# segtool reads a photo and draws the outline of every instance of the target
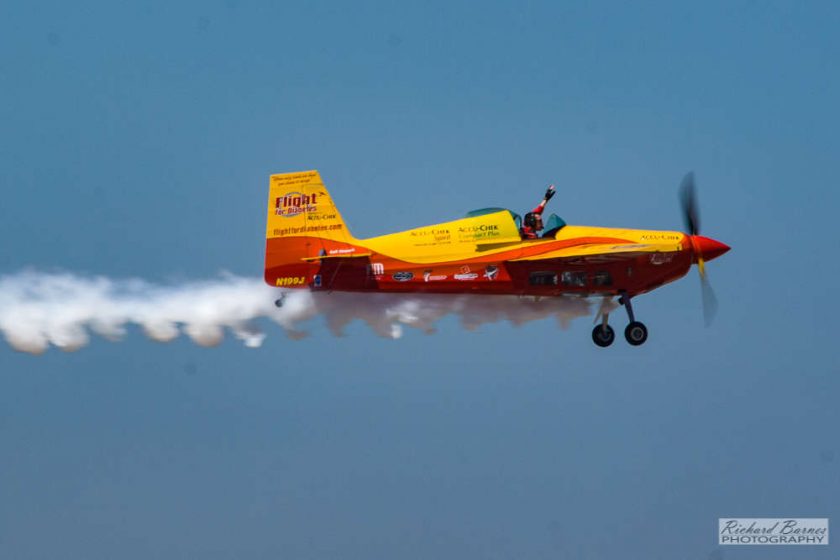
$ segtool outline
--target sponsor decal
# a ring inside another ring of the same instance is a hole
[[[289,187],[290,185],[307,184],[318,178],[318,172],[302,172],[300,173],[286,174],[278,176],[274,176],[273,178],[276,182],[278,186],[284,186]]]
[[[393,274],[392,277],[395,281],[403,282],[412,280],[414,278],[414,274],[411,272],[401,271]]]
[[[369,272],[374,276],[379,277],[383,275],[385,270],[383,263],[372,263],[368,265]]]
[[[343,248],[339,249],[333,249],[329,251],[329,255],[334,255],[351,254],[356,252],[356,248]]]
[[[473,280],[478,278],[478,274],[471,271],[470,267],[467,265],[465,265],[460,268],[460,273],[453,276],[454,280],[465,281]]]
[[[439,274],[435,275],[431,269],[424,271],[423,277],[425,282],[446,280],[448,277],[448,275],[443,275]]]
[[[829,545],[829,518],[719,518],[719,545]]]
[[[276,198],[275,203],[275,215],[288,218],[293,217],[309,212],[317,212],[317,195],[314,193],[309,195],[298,192],[290,192]]]
[[[451,233],[449,229],[437,228],[426,228],[428,229],[414,230],[408,233],[415,241],[414,245],[420,247],[434,245],[440,243],[447,244],[451,242]]]
[[[447,237],[450,235],[450,231],[448,229],[436,228],[430,228],[428,229],[413,230],[408,233],[412,237],[424,237],[433,236],[436,238],[443,237]]]
[[[462,226],[458,228],[458,241],[461,242],[480,241],[493,238],[497,238],[501,235],[497,224],[478,224],[480,225]]]
[[[283,286],[299,286],[305,284],[305,277],[301,276],[299,277],[278,277],[276,280],[276,286],[280,287]]]
[[[313,225],[297,227],[274,228],[273,233],[274,236],[283,236],[296,235],[310,233],[315,233],[327,231],[334,231],[343,229],[343,224],[330,224],[328,225]]]
[[[644,241],[660,241],[664,240],[671,241],[677,241],[680,239],[680,235],[670,234],[666,234],[654,233],[652,234],[645,234],[640,236],[640,239]]]
[[[673,260],[673,254],[669,253],[652,253],[650,256],[650,262],[654,265],[660,265],[664,264],[669,263]]]
[[[498,229],[498,225],[492,224],[480,224],[482,225],[466,226],[459,227],[459,232],[464,233],[481,233],[497,231]]]
[[[307,218],[314,221],[323,220],[333,220],[338,219],[337,214],[325,214],[321,215],[317,214],[311,214],[316,210],[310,210],[310,214]]]
[[[485,268],[484,277],[491,281],[496,280],[498,277],[499,272],[499,268],[493,265],[489,265]]]

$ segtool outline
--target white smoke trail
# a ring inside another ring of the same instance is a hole
[[[110,340],[122,339],[127,324],[138,324],[151,339],[163,342],[172,340],[183,332],[199,345],[214,346],[222,341],[226,329],[251,348],[261,346],[265,336],[253,321],[264,318],[276,322],[292,339],[306,336],[299,324],[316,316],[323,316],[332,332],[340,334],[345,326],[355,320],[362,320],[381,336],[395,338],[402,336],[402,324],[430,333],[434,331],[434,322],[450,314],[459,315],[464,328],[472,330],[483,324],[505,320],[517,325],[553,316],[564,329],[572,319],[590,314],[589,301],[579,298],[544,298],[537,301],[510,296],[400,294],[312,293],[304,291],[285,292],[281,309],[273,304],[282,292],[264,284],[262,280],[226,275],[214,280],[192,282],[172,286],[156,285],[137,279],[117,280],[101,277],[84,277],[67,273],[22,272],[0,277],[0,331],[11,346],[20,351],[38,354],[53,346],[68,352],[87,345],[91,331]]]

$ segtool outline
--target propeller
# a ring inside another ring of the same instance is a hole
[[[700,214],[693,171],[684,176],[680,186],[680,200],[684,223],[691,245],[695,260],[697,264],[701,282],[701,293],[705,325],[709,327],[717,311],[718,302],[709,280],[705,265],[706,260],[710,260],[729,250],[728,246],[716,241],[699,235],[700,227]]]
[[[683,213],[683,218],[686,230],[691,235],[697,235],[700,229],[699,212],[699,208],[697,202],[695,182],[693,172],[689,172],[684,177],[680,186],[680,200]]]

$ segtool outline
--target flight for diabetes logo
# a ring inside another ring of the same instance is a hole
[[[314,193],[308,195],[298,192],[290,192],[276,198],[275,205],[275,215],[289,218],[301,215],[300,214],[317,212],[317,195]]]

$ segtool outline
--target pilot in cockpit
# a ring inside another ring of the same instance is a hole
[[[523,225],[520,231],[523,239],[534,239],[538,238],[538,232],[543,229],[542,214],[548,201],[555,195],[555,187],[552,183],[547,189],[543,199],[538,206],[531,211],[525,214]]]

